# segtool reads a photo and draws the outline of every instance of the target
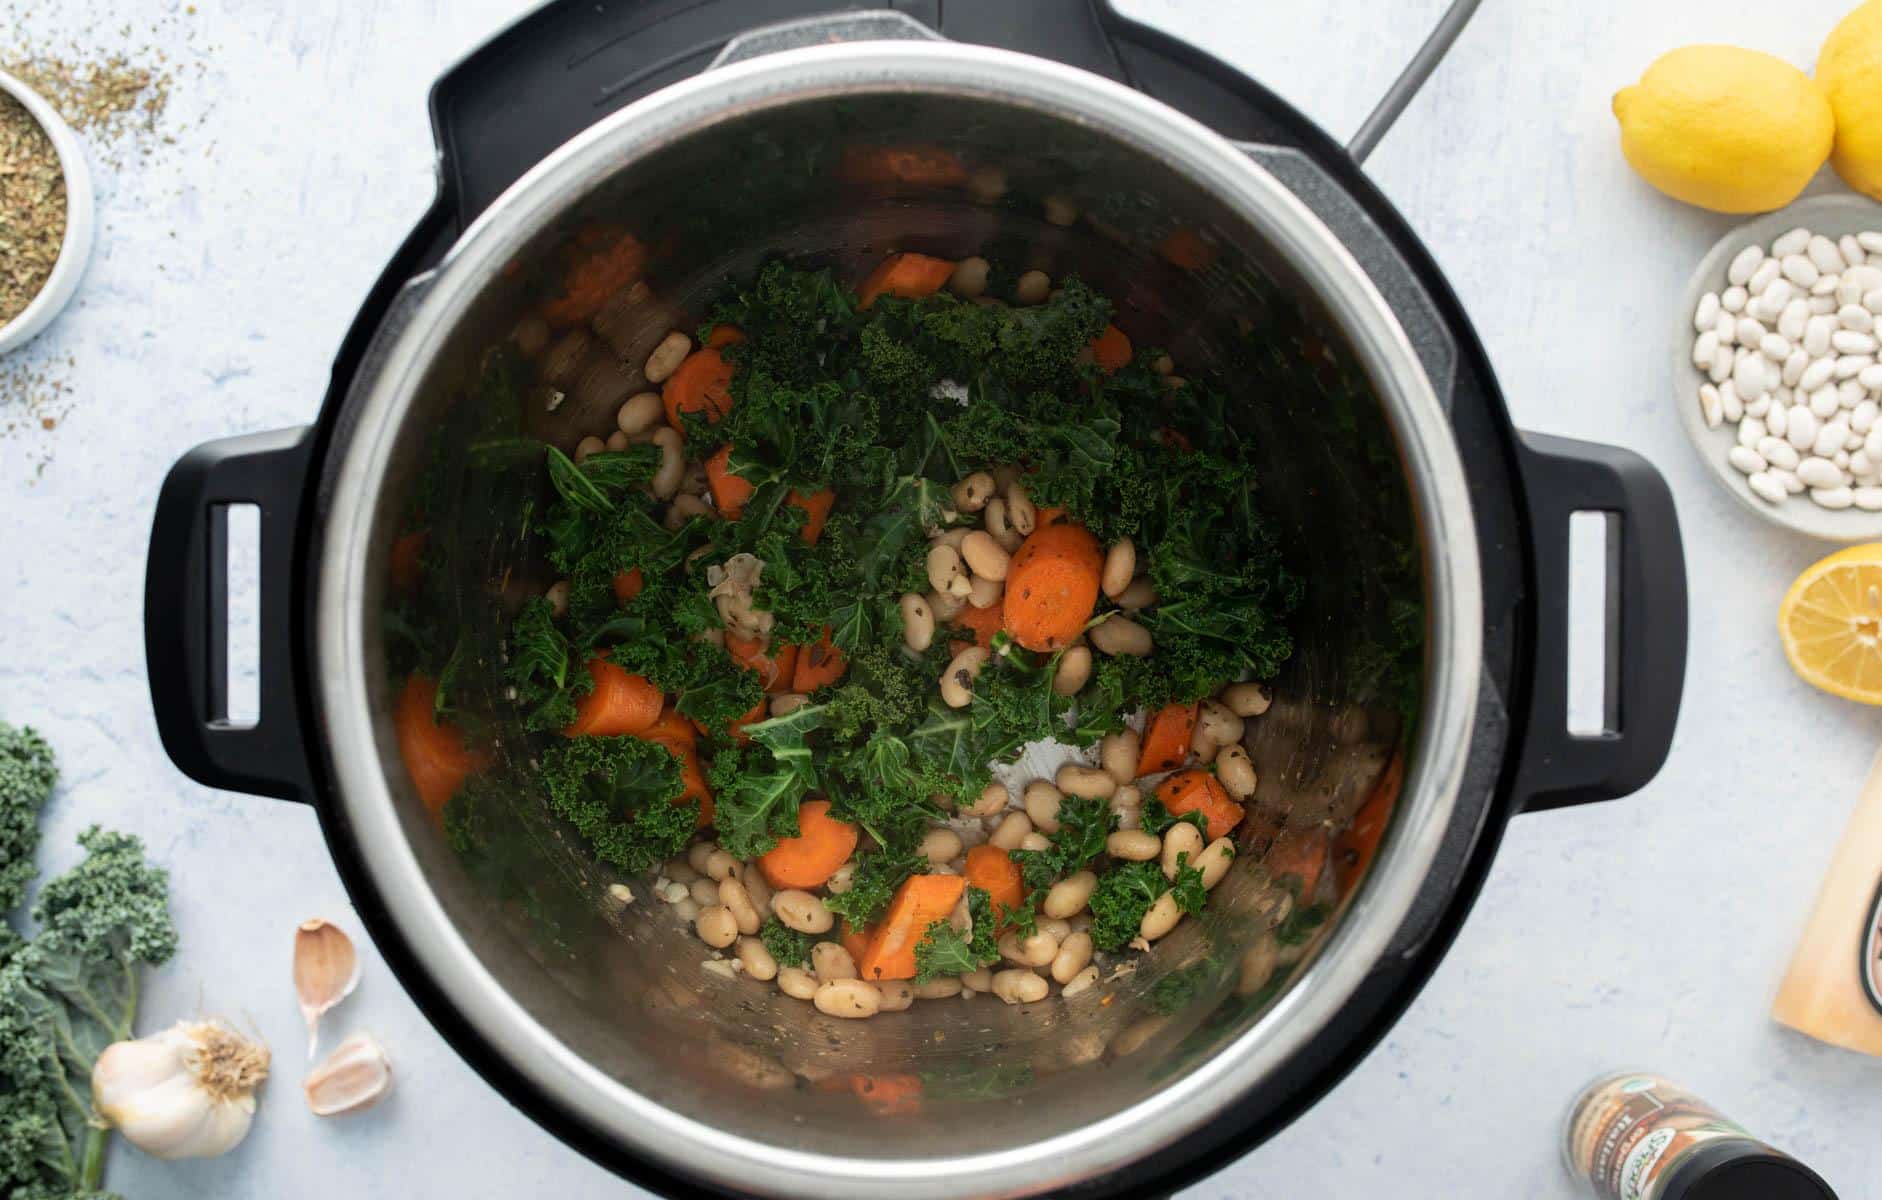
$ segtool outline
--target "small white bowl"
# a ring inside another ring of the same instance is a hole
[[[1747,245],[1755,244],[1766,250],[1777,237],[1799,226],[1833,238],[1868,230],[1882,230],[1882,206],[1856,194],[1814,196],[1745,223],[1721,239],[1702,260],[1678,304],[1673,375],[1675,405],[1690,440],[1714,478],[1744,506],[1774,524],[1827,541],[1847,543],[1882,540],[1882,513],[1855,509],[1833,510],[1820,507],[1803,494],[1774,506],[1750,491],[1744,476],[1728,463],[1726,454],[1736,442],[1737,428],[1731,421],[1709,430],[1699,407],[1698,388],[1710,379],[1693,365],[1694,313],[1705,292],[1721,292],[1727,287],[1726,270],[1732,258]]]
[[[0,355],[24,344],[50,324],[75,293],[90,256],[94,239],[95,211],[91,178],[82,143],[59,115],[40,95],[10,74],[0,70],[0,88],[17,100],[45,131],[56,152],[64,180],[66,200],[65,228],[59,254],[43,287],[22,311],[0,327]]]

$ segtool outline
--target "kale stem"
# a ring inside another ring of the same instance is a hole
[[[109,1131],[91,1126],[87,1132],[79,1175],[80,1192],[87,1193],[98,1191],[102,1182]]]

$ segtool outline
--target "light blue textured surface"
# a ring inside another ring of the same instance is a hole
[[[1487,6],[1370,165],[1443,264],[1477,322],[1519,422],[1535,430],[1630,444],[1665,470],[1681,503],[1693,589],[1692,662],[1675,756],[1651,788],[1625,802],[1516,821],[1471,922],[1430,987],[1378,1051],[1308,1117],[1189,1194],[1250,1200],[1327,1196],[1569,1198],[1554,1148],[1559,1108],[1585,1078],[1615,1063],[1643,1063],[1685,1079],[1751,1127],[1813,1162],[1852,1199],[1876,1193],[1882,1162],[1874,1121],[1882,1065],[1809,1043],[1770,1024],[1766,1007],[1878,738],[1877,714],[1807,690],[1787,671],[1771,625],[1784,586],[1819,550],[1753,523],[1704,478],[1666,405],[1667,313],[1693,261],[1730,222],[1667,202],[1628,174],[1619,157],[1607,98],[1665,48],[1701,39],[1759,46],[1805,65],[1846,2],[1529,0]],[[319,1124],[298,1098],[303,1040],[287,973],[292,925],[320,914],[359,932],[310,813],[286,804],[208,791],[183,781],[158,748],[141,667],[141,571],[152,502],[166,467],[199,440],[309,420],[343,328],[433,186],[424,90],[444,66],[523,9],[513,0],[214,0],[197,4],[78,0],[13,13],[0,43],[161,45],[177,75],[165,146],[99,170],[101,241],[76,305],[45,338],[0,366],[0,378],[37,369],[70,384],[69,410],[54,430],[16,429],[0,438],[0,716],[38,723],[62,753],[68,780],[51,813],[48,859],[67,862],[76,831],[97,820],[140,832],[173,873],[183,952],[149,984],[144,1027],[203,1012],[253,1023],[277,1050],[277,1070],[252,1137],[235,1155],[209,1163],[159,1164],[119,1145],[108,1182],[133,1199],[622,1195],[630,1191],[512,1111],[434,1035],[367,946],[363,986],[328,1022],[326,1044],[366,1027],[388,1045],[400,1086],[374,1115]],[[1441,7],[1437,0],[1290,5],[1123,0],[1123,5],[1260,76],[1340,135],[1351,131]]]

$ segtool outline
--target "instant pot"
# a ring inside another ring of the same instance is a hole
[[[312,804],[364,925],[429,1020],[489,1082],[546,1128],[608,1168],[666,1193],[834,1197],[1153,1193],[1180,1187],[1246,1152],[1315,1102],[1381,1038],[1433,970],[1470,908],[1507,822],[1521,812],[1620,797],[1644,785],[1668,753],[1685,665],[1685,581],[1676,514],[1662,479],[1629,451],[1516,432],[1468,319],[1421,243],[1358,167],[1473,7],[1455,8],[1348,151],[1255,81],[1092,0],[916,0],[830,12],[827,0],[565,0],[532,13],[451,70],[432,91],[439,196],[387,267],[348,334],[315,425],[205,444],[176,464],[159,497],[147,574],[147,655],[159,730],[176,765],[201,783]],[[1278,824],[1341,827],[1403,772],[1385,837],[1370,865],[1343,863],[1341,897],[1314,926],[1291,917],[1250,844],[1210,906],[1085,1004],[946,1000],[861,1022],[840,1022],[754,982],[703,969],[707,953],[682,922],[585,856],[527,796],[493,845],[523,854],[523,869],[467,863],[415,801],[390,726],[399,673],[388,563],[422,489],[431,541],[425,560],[470,651],[451,667],[493,756],[529,753],[501,692],[503,606],[549,579],[521,523],[484,519],[542,488],[540,448],[519,467],[494,463],[478,431],[498,416],[563,449],[607,424],[665,330],[695,325],[713,293],[777,256],[852,273],[894,250],[990,257],[1057,275],[1076,272],[1118,303],[1116,322],[1139,345],[1164,345],[1185,373],[1219,377],[1232,400],[1218,418],[1267,450],[1259,496],[1302,583],[1293,657],[1247,741],[1262,778],[1254,804]],[[586,367],[565,404],[492,414],[490,350],[514,336],[537,269],[596,226],[631,232],[649,253],[603,330],[562,332]],[[1583,511],[1606,518],[1605,722],[1592,734],[1567,728],[1569,524]],[[226,719],[226,510],[235,503],[260,507],[260,707],[252,726]],[[857,148],[909,147],[962,170],[856,173]],[[870,1105],[833,1079],[905,1080],[920,1102]]]

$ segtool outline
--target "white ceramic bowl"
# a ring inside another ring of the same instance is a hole
[[[1868,230],[1882,231],[1882,206],[1855,194],[1833,194],[1806,199],[1743,224],[1721,239],[1702,260],[1678,303],[1673,374],[1675,407],[1689,438],[1713,477],[1747,508],[1774,524],[1827,541],[1854,542],[1882,540],[1882,512],[1825,509],[1812,502],[1805,493],[1774,506],[1750,491],[1745,476],[1732,467],[1725,456],[1736,441],[1736,425],[1726,421],[1716,429],[1707,428],[1698,402],[1698,388],[1709,379],[1692,364],[1692,348],[1696,335],[1692,316],[1706,292],[1725,290],[1728,263],[1745,246],[1755,244],[1768,251],[1771,242],[1792,228],[1804,227],[1833,238]]]
[[[44,286],[27,307],[0,328],[0,354],[7,353],[28,341],[50,324],[75,293],[91,253],[94,235],[95,213],[91,177],[81,141],[59,115],[41,96],[10,74],[0,71],[0,88],[17,100],[46,132],[58,156],[64,180],[66,199],[66,224],[59,254]]]

